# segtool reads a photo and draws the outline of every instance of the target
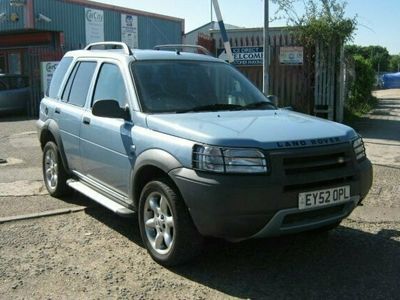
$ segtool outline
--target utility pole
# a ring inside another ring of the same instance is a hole
[[[263,93],[267,96],[269,92],[269,0],[264,0],[264,35],[263,56]]]

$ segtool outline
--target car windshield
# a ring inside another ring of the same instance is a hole
[[[211,111],[232,110],[263,109],[276,109],[257,88],[238,71],[233,67],[224,63],[210,62],[168,60],[170,61],[146,61],[134,62],[131,66],[137,87],[142,108],[144,112],[153,113],[177,113]]]

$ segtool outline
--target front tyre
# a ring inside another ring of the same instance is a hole
[[[67,174],[62,163],[57,145],[53,142],[49,140],[44,147],[43,152],[42,164],[43,176],[46,188],[51,196],[56,197],[60,197],[68,194],[69,188],[66,183],[67,179]]]
[[[139,208],[139,225],[142,238],[147,249],[152,258],[161,265],[171,266],[183,263],[189,260],[200,253],[203,239],[195,227],[192,221],[188,211],[183,201],[171,183],[166,178],[149,182],[143,189],[140,197]]]

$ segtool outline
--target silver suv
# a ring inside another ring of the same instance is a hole
[[[110,42],[89,45],[84,50],[67,52],[55,71],[48,93],[41,102],[38,126],[43,155],[43,171],[44,181],[50,194],[58,198],[73,188],[120,215],[128,216],[137,212],[142,239],[153,259],[164,265],[173,265],[186,261],[200,252],[204,236],[218,237],[234,241],[312,230],[327,230],[336,227],[362,200],[367,194],[372,182],[372,166],[366,155],[362,139],[354,130],[346,126],[291,111],[278,108],[231,65],[209,56],[180,51],[132,50],[122,43]]]

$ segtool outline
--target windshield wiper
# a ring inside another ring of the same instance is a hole
[[[210,111],[231,110],[237,110],[242,108],[242,106],[241,105],[233,104],[221,104],[217,103],[215,104],[207,105],[194,107],[189,109],[181,110],[175,112],[178,113],[195,112]]]
[[[261,101],[257,102],[251,103],[241,107],[241,110],[254,109],[262,108],[264,107],[268,109],[276,109],[276,107],[270,102],[264,101]]]

